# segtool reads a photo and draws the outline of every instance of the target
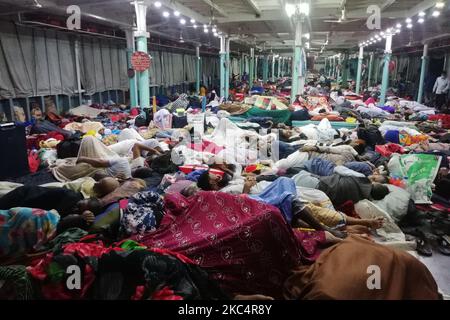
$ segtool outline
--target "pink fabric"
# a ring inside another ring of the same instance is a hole
[[[211,278],[215,279],[228,294],[265,294],[277,298],[282,298],[283,283],[292,270],[301,263],[301,258],[300,242],[277,208],[241,195],[234,195],[217,192],[207,192],[203,191],[187,199],[179,194],[170,194],[165,197],[166,213],[158,230],[153,233],[147,234],[136,240],[150,247],[163,248],[183,254],[192,259],[209,273]],[[309,243],[311,252],[315,243]]]
[[[206,152],[214,154],[218,154],[220,151],[224,150],[224,147],[216,145],[214,142],[204,140],[203,139],[202,144],[197,144],[191,143],[189,147],[194,150],[200,152]]]
[[[376,104],[376,100],[372,97],[371,97],[367,99],[364,103],[367,105],[372,104]]]

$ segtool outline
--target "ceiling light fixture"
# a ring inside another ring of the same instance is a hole
[[[154,4],[154,5],[156,8],[160,8],[162,5],[160,1],[156,1]]]
[[[177,17],[180,16],[180,12],[178,11],[174,11],[174,15]]]
[[[190,23],[195,24],[196,20],[194,19],[190,19]]]
[[[437,2],[435,6],[437,6],[435,7],[440,9],[444,7],[444,2]]]
[[[204,33],[208,33],[208,29],[205,28],[204,31]]]
[[[197,29],[197,25],[195,23],[193,26],[194,29]]]
[[[411,29],[413,26],[410,22],[408,25],[407,23],[407,28]]]
[[[164,17],[167,18],[171,15],[170,14],[168,11],[164,11],[163,14]]]
[[[422,24],[424,21],[424,19],[423,18],[419,18],[418,20],[419,21],[417,22]]]
[[[436,10],[434,12],[433,10],[432,16],[434,17],[438,17],[440,15],[440,11]]]
[[[180,22],[183,26],[184,24],[185,26],[186,20],[182,18],[181,20],[180,18]]]
[[[217,32],[217,29],[216,28],[212,28],[212,32],[215,33]]]
[[[407,24],[410,24],[412,21],[412,19],[410,18],[408,18],[405,20]]]
[[[419,12],[418,16],[420,17],[424,17],[425,16],[425,12],[421,11],[423,12]]]
[[[397,23],[396,26],[397,29],[399,29],[403,26],[399,23]]]

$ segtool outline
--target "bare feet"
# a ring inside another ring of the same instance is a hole
[[[92,224],[95,220],[95,215],[90,211],[87,210],[82,213],[83,220],[84,219],[87,223],[88,224]]]
[[[338,243],[338,242],[342,241],[342,239],[335,236],[331,233],[327,231],[325,231],[325,236],[327,243],[332,244]]]
[[[380,217],[372,219],[367,219],[367,223],[365,225],[370,228],[374,229],[378,229],[382,227],[384,223],[384,219],[383,217]]]
[[[325,230],[333,235],[333,236],[343,239],[347,237],[347,233],[343,231],[331,229],[327,229],[329,230]]]

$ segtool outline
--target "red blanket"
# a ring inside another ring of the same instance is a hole
[[[140,242],[150,247],[159,247],[181,253],[194,260],[209,273],[211,278],[215,279],[228,294],[263,294],[282,299],[282,288],[285,280],[294,267],[301,264],[301,251],[310,255],[315,253],[315,247],[318,238],[324,240],[320,236],[309,242],[303,237],[297,238],[277,208],[251,199],[246,196],[228,194],[217,192],[201,192],[187,199],[179,194],[166,195],[165,202],[167,213],[163,219],[158,230],[143,237]],[[303,242],[308,244],[306,252],[301,246]]]

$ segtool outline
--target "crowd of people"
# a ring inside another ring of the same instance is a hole
[[[65,117],[35,109],[28,141],[34,141],[38,135],[47,135],[40,145],[42,169],[27,177],[0,182],[0,297],[21,299],[226,299],[440,299],[443,295],[428,268],[407,251],[416,250],[427,255],[430,249],[426,237],[419,237],[413,246],[399,226],[434,204],[449,210],[449,120],[435,109],[391,96],[387,104],[380,107],[376,87],[359,96],[347,89],[339,89],[333,80],[321,75],[306,86],[304,95],[299,95],[291,104],[286,97],[287,79],[260,86],[268,96],[248,95],[249,88],[236,83],[235,92],[244,91],[246,97],[241,101],[221,101],[214,91],[210,93],[206,112],[201,112],[202,104],[183,95],[155,106],[154,113],[117,106],[81,106]],[[423,186],[432,189],[428,204],[419,200],[413,180],[404,166],[409,160],[401,157],[427,153],[427,164],[435,167]],[[64,270],[74,263],[84,268],[82,289],[66,289]],[[372,291],[367,284],[369,266],[380,266],[381,289]],[[447,230],[438,235],[440,253],[450,254]],[[173,120],[180,116],[180,108],[185,110],[186,124],[176,128]],[[439,102],[447,84],[438,79],[436,87]],[[76,147],[63,156],[63,145]],[[395,172],[401,170],[403,180],[397,183]],[[201,116],[200,126],[194,121]]]

